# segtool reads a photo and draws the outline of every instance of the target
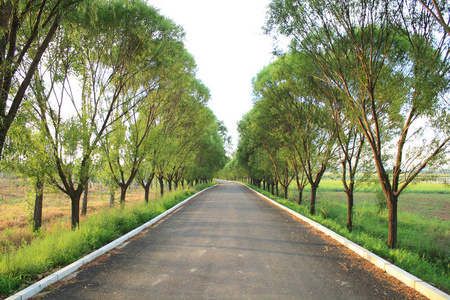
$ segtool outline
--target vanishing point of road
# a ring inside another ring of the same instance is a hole
[[[408,299],[389,283],[366,269],[336,243],[331,243],[308,226],[273,206],[242,185],[221,180],[219,185],[202,193],[165,220],[118,249],[75,274],[64,285],[45,295],[46,299],[260,299]]]

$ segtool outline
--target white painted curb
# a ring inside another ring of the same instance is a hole
[[[188,202],[203,192],[216,186],[218,185],[216,184],[197,193],[186,199],[163,213],[152,219],[146,223],[122,236],[108,244],[102,247],[73,263],[48,276],[23,290],[5,299],[6,300],[25,300],[35,295],[48,286],[60,280],[66,276],[74,272],[82,266],[88,263],[94,259],[104,254],[110,250],[118,246],[130,238],[136,235],[146,228],[156,223]]]
[[[382,269],[387,273],[401,281],[410,287],[421,293],[425,296],[432,300],[450,300],[450,295],[449,295],[407,272],[367,250],[353,242],[343,237],[322,225],[288,208],[260,193],[254,190],[246,185],[241,183],[249,189],[275,206],[302,220],[318,230],[329,236],[342,244],[360,256]]]

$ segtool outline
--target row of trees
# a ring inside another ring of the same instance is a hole
[[[10,126],[4,143],[2,159],[3,168],[18,172],[34,183],[36,195],[34,228],[40,228],[44,185],[52,185],[70,197],[72,213],[71,224],[74,229],[79,224],[80,200],[83,193],[87,196],[88,182],[94,180],[110,187],[112,196],[117,188],[121,190],[120,203],[125,203],[127,189],[134,182],[138,182],[144,189],[147,203],[150,187],[155,178],[159,181],[162,195],[167,182],[169,189],[185,181],[189,182],[212,179],[215,172],[222,167],[226,159],[223,143],[227,140],[226,130],[206,105],[210,96],[209,91],[195,76],[195,61],[183,46],[183,31],[170,20],[159,14],[157,10],[140,0],[95,1],[71,2],[71,10],[65,12],[34,71],[14,121]],[[11,93],[20,86],[21,68],[12,81]],[[47,37],[37,35],[35,43],[39,44]],[[34,50],[30,49],[24,60],[31,58]],[[83,202],[82,214],[86,212],[86,202]],[[31,7],[36,4],[30,0]],[[28,61],[25,66],[34,62]]]
[[[287,187],[295,179],[298,187],[300,204],[303,187],[308,183],[311,187],[311,213],[315,214],[315,200],[317,188],[326,169],[340,165],[342,180],[348,199],[348,230],[352,229],[353,194],[358,173],[364,173],[361,167],[375,170],[388,205],[389,215],[388,247],[397,247],[397,205],[400,194],[424,169],[448,164],[448,152],[450,144],[450,106],[447,97],[449,85],[449,38],[446,1],[421,2],[413,0],[386,1],[380,0],[322,1],[274,0],[270,5],[266,31],[270,33],[285,35],[293,39],[289,51],[261,71],[254,80],[255,105],[239,124],[241,137],[237,154],[236,172],[245,172],[257,183],[262,180],[271,185],[282,185],[287,196]],[[371,155],[370,161],[361,161]]]

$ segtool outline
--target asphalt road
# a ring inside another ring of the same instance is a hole
[[[391,285],[363,268],[350,256],[341,251],[341,247],[327,241],[307,226],[266,202],[245,187],[234,183],[223,182],[218,186],[203,193],[154,228],[80,272],[66,283],[45,296],[45,299],[346,299],[407,299]]]

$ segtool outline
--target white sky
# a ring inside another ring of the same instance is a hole
[[[160,13],[184,28],[186,35],[185,47],[194,56],[198,68],[197,77],[210,89],[212,98],[208,104],[218,119],[224,121],[233,140],[235,150],[238,138],[237,123],[252,106],[252,90],[251,79],[256,76],[259,71],[272,60],[273,43],[271,37],[263,34],[262,28],[265,22],[266,10],[271,0],[230,0],[226,1],[200,0],[148,0],[148,4],[160,9]]]

